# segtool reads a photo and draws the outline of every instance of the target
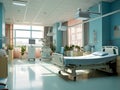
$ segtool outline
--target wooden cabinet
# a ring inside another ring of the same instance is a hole
[[[85,52],[84,51],[83,56],[91,54],[90,52]]]
[[[9,50],[8,53],[8,60],[12,61],[13,59],[13,50]]]
[[[117,56],[117,72],[119,76],[120,74],[120,56]]]
[[[0,56],[0,78],[6,78],[8,75],[8,57],[6,56]]]
[[[83,52],[81,51],[73,51],[73,56],[83,56]]]
[[[79,51],[65,51],[65,56],[83,56],[83,52]]]

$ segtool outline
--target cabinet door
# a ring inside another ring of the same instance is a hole
[[[120,74],[120,56],[117,56],[117,72],[119,76]]]

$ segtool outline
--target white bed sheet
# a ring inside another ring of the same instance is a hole
[[[76,66],[80,65],[84,65],[95,64],[107,63],[108,62],[116,59],[117,55],[113,54],[109,54],[104,56],[99,56],[91,54],[89,55],[83,56],[79,56],[75,57],[77,56],[73,57],[68,57],[64,56],[63,59],[64,61],[63,62],[65,66],[72,65],[76,65]]]

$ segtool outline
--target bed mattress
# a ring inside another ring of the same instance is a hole
[[[109,54],[104,56],[95,55],[93,54],[89,54],[91,55],[81,56],[72,56],[74,57],[69,56],[71,57],[65,56],[63,58],[64,61],[63,62],[65,66],[72,65],[83,65],[96,64],[106,63],[111,61],[116,60],[117,55],[113,54]]]

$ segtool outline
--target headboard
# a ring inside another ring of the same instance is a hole
[[[119,55],[118,51],[118,47],[116,46],[103,46],[102,49],[103,52],[106,52]]]

